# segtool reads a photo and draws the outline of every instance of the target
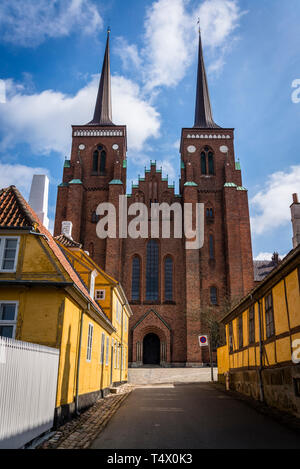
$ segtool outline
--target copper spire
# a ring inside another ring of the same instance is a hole
[[[198,68],[197,87],[196,100],[195,119],[194,128],[221,128],[217,125],[216,125],[213,119],[208,88],[207,79],[205,68],[202,45],[200,27],[199,29],[199,47]]]
[[[110,50],[109,45],[110,31],[109,27],[107,33],[107,38],[106,47],[102,69],[101,76],[97,98],[96,103],[93,120],[88,125],[99,125],[103,126],[110,125],[114,125],[112,121],[111,87],[110,62]]]

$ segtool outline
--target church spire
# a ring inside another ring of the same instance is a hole
[[[110,49],[109,45],[110,33],[109,27],[107,33],[107,38],[106,47],[102,69],[101,76],[93,119],[88,125],[99,125],[103,126],[110,125],[114,125],[112,121],[111,87],[110,60]]]
[[[198,68],[197,87],[196,100],[195,119],[194,128],[220,128],[215,123],[213,119],[210,100],[208,88],[207,79],[205,68],[202,45],[200,27],[199,29],[199,47]]]

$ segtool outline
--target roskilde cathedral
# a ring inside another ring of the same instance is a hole
[[[205,235],[204,246],[199,250],[185,250],[185,239],[129,239],[98,239],[96,232],[98,217],[95,211],[100,203],[109,202],[115,204],[117,215],[119,208],[119,196],[126,195],[127,151],[126,125],[114,125],[112,119],[109,32],[93,120],[85,125],[72,126],[72,145],[71,158],[65,162],[62,184],[58,188],[55,228],[55,236],[61,235],[62,221],[72,221],[72,238],[90,253],[95,262],[122,284],[134,313],[130,326],[130,351],[129,362],[134,366],[150,365],[173,366],[201,366],[209,361],[208,350],[199,347],[198,336],[204,333],[203,312],[209,309],[218,318],[222,313],[225,302],[243,297],[254,285],[254,277],[247,190],[243,187],[239,162],[235,162],[234,147],[234,128],[220,128],[213,120],[200,35],[195,117],[194,127],[182,128],[180,149],[181,159],[181,175],[178,195],[152,161],[150,168],[132,189],[132,194],[127,195],[128,205],[141,201],[150,208],[152,203],[181,203],[184,211],[184,203],[203,203],[205,207]]]

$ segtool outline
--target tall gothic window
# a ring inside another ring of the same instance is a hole
[[[158,275],[159,277],[159,250],[157,241],[153,240],[150,240],[147,245],[147,254],[146,277],[146,301],[158,301],[159,291],[158,293],[159,280]]]
[[[172,258],[168,256],[165,260],[164,271],[165,280],[164,284],[165,288],[165,301],[172,301],[173,299],[173,260]]]
[[[210,300],[212,305],[217,305],[218,303],[218,299],[217,288],[215,287],[211,287],[210,290]]]
[[[140,299],[140,269],[141,271],[140,264],[140,258],[137,256],[135,256],[132,261],[132,292],[131,297],[132,301],[139,301]]]
[[[214,239],[213,235],[209,235],[209,255],[210,259],[214,259],[215,258],[214,245]]]
[[[98,173],[96,174],[104,175],[106,170],[106,152],[103,147],[99,145],[93,154],[93,164],[92,169],[93,167],[93,173]]]
[[[204,175],[213,175],[215,174],[214,161],[214,155],[213,153],[209,147],[205,147],[203,151],[201,153],[201,173]]]

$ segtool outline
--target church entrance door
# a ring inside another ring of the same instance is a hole
[[[143,342],[143,364],[146,365],[160,365],[160,341],[159,337],[155,334],[151,333],[151,334],[146,335]]]

